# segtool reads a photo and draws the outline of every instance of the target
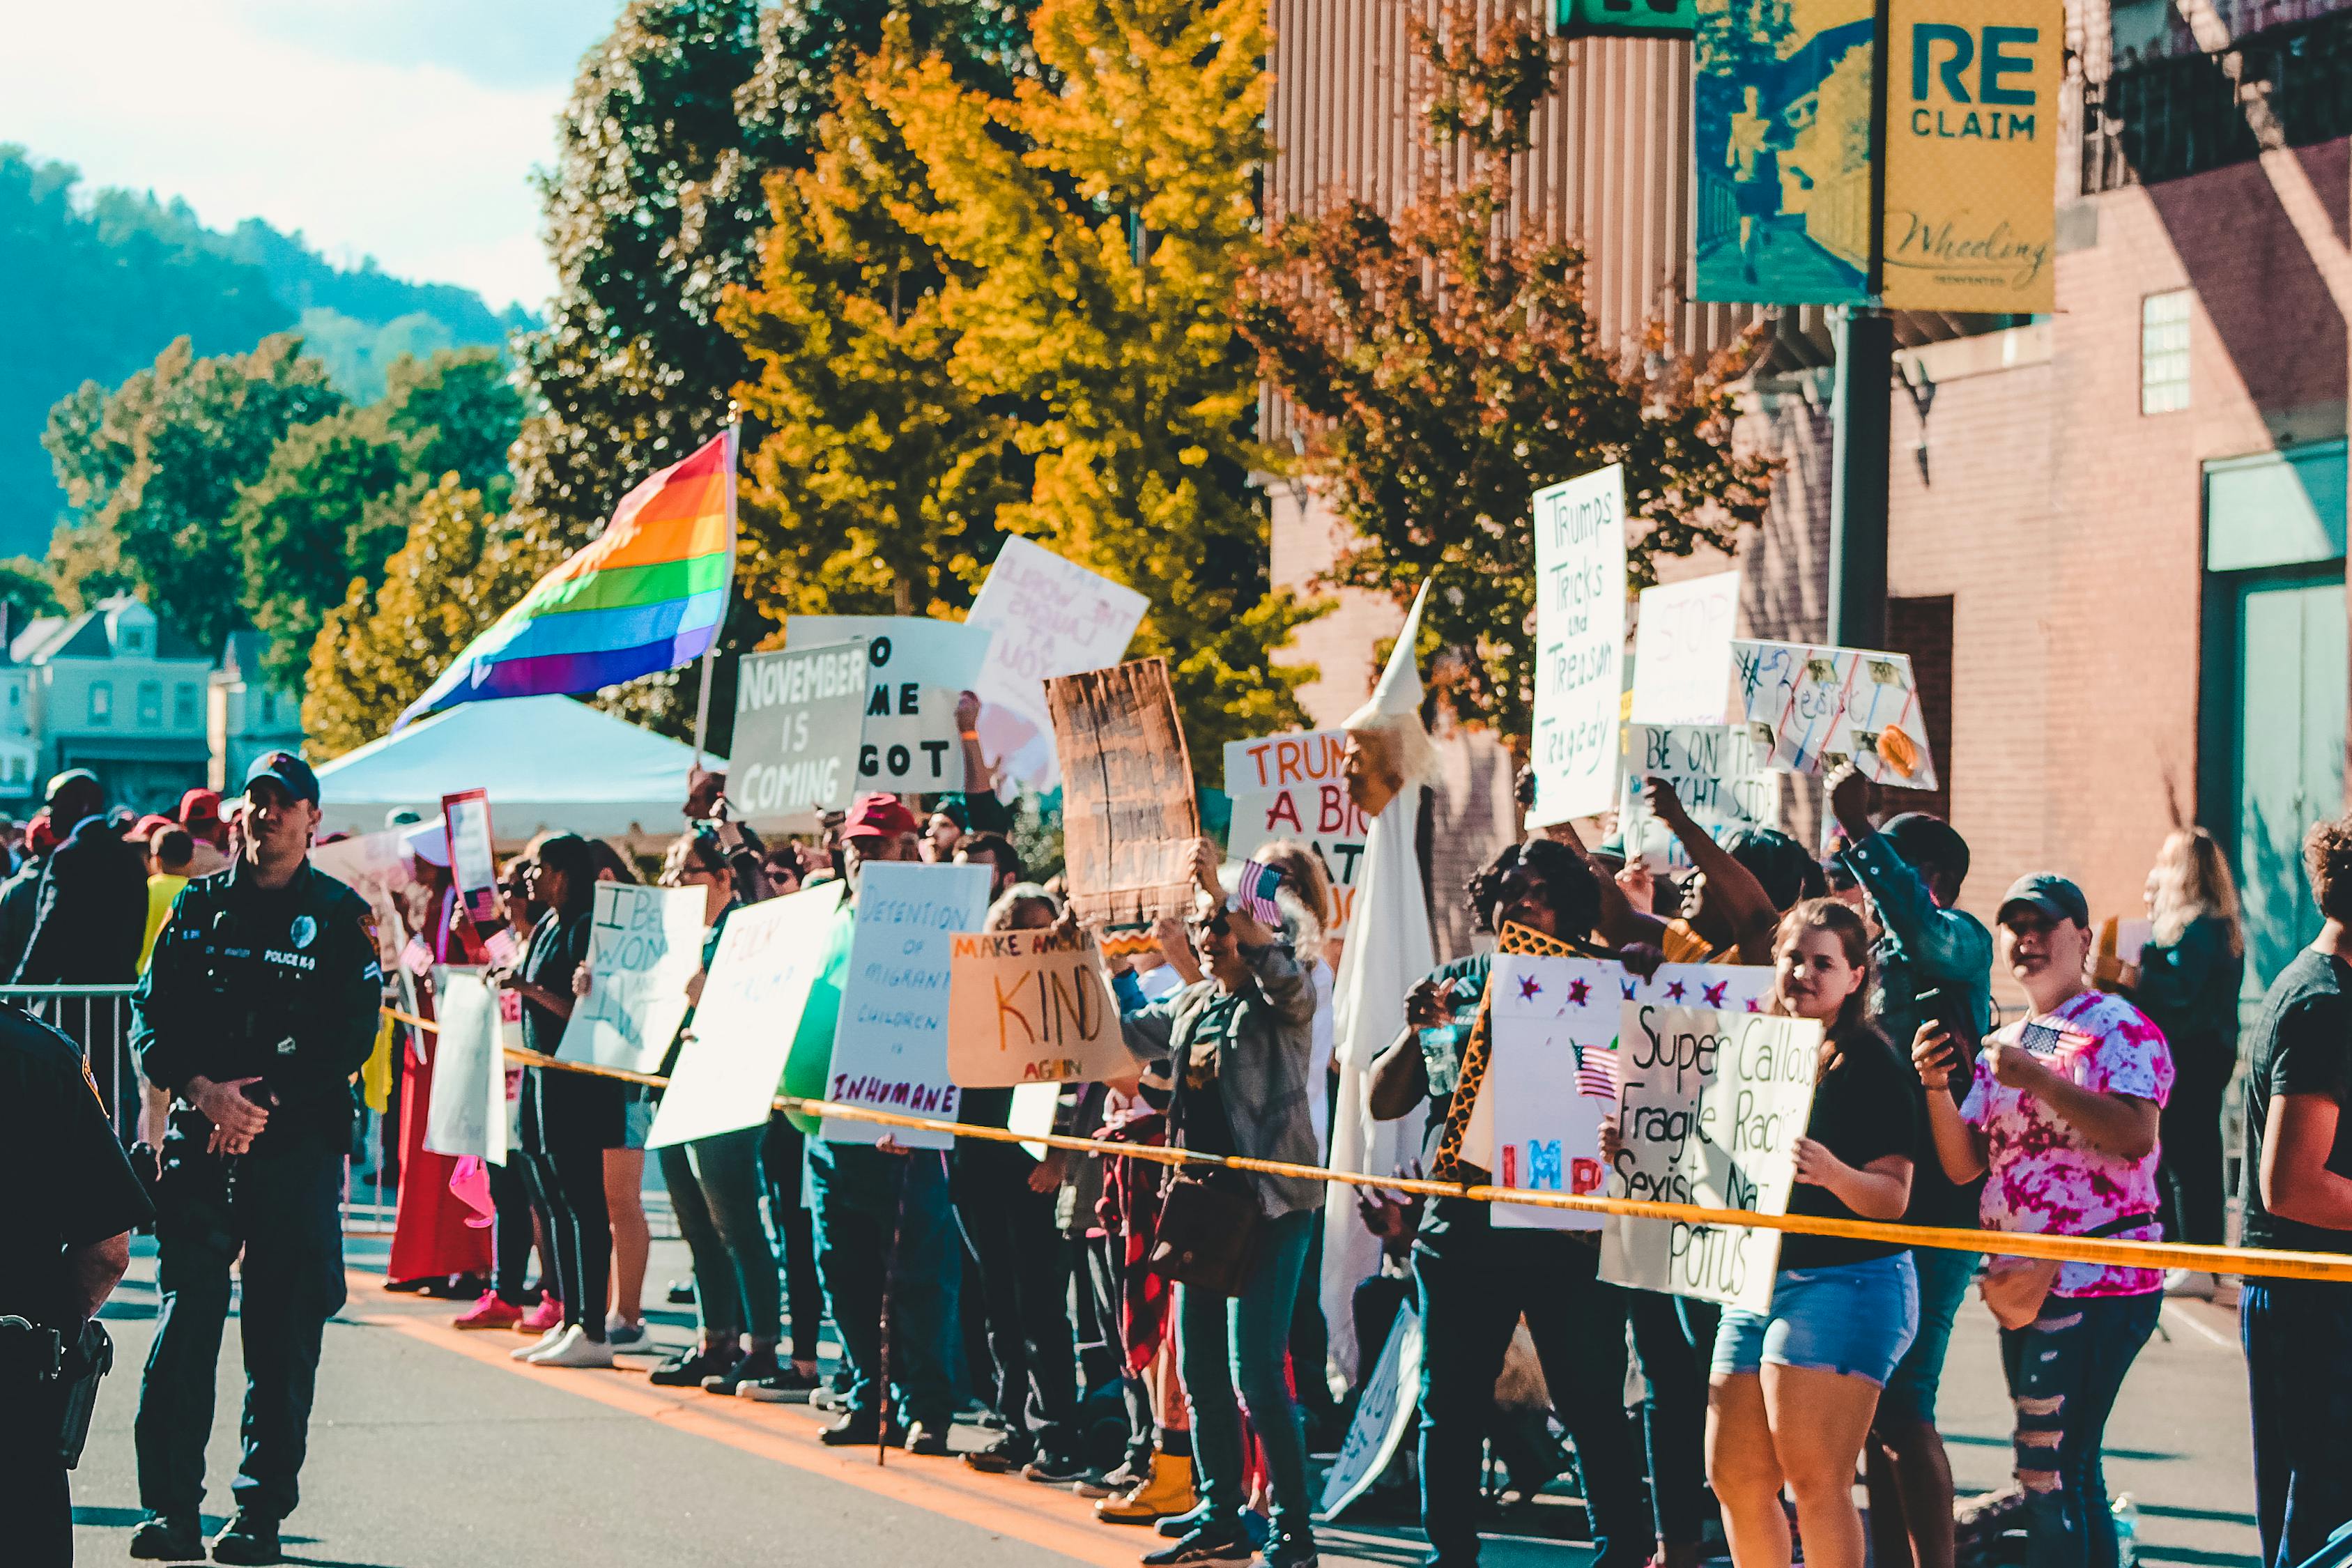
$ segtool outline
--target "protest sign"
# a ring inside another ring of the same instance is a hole
[[[594,887],[588,955],[589,990],[576,1003],[556,1051],[558,1058],[644,1073],[656,1071],[688,1009],[687,983],[700,969],[705,894],[700,888],[670,889],[600,880]]]
[[[861,639],[838,644],[744,656],[739,665],[735,722],[730,753],[728,797],[755,826],[771,831],[813,831],[826,811],[846,811],[858,791],[865,712],[869,700],[868,649]]]
[[[1341,1448],[1326,1476],[1317,1512],[1318,1521],[1329,1521],[1369,1491],[1390,1469],[1408,1436],[1418,1426],[1420,1374],[1423,1354],[1423,1326],[1413,1301],[1409,1297],[1401,1302],[1387,1342],[1358,1395],[1354,1414]]]
[[[1345,752],[1349,735],[1343,729],[1288,732],[1226,742],[1223,748],[1223,788],[1229,796],[1240,797],[1304,785],[1334,784],[1344,790]]]
[[[787,649],[796,651],[862,639],[866,644],[870,680],[858,760],[857,789],[901,794],[959,791],[967,788],[955,711],[961,693],[972,688],[990,645],[990,632],[973,625],[911,616],[792,616],[786,621]]]
[[[1227,847],[1230,858],[1250,860],[1268,842],[1288,838],[1306,844],[1322,862],[1334,889],[1339,930],[1346,927],[1369,837],[1370,820],[1350,796],[1344,778],[1345,731],[1302,731],[1225,743],[1224,787],[1233,803]]]
[[[311,853],[312,868],[352,888],[367,901],[373,916],[380,959],[388,975],[400,967],[402,952],[408,936],[401,893],[415,882],[415,861],[405,828],[393,828],[315,846]]]
[[[1465,1157],[1490,1171],[1496,1185],[1596,1196],[1605,1184],[1599,1146],[1600,1121],[1617,1108],[1622,1072],[1622,1008],[1628,1002],[1679,1005],[1686,1000],[1736,1012],[1759,1007],[1770,990],[1774,972],[1764,966],[1666,963],[1644,979],[1614,962],[1546,955],[1498,953],[1488,984],[1492,1005],[1488,1067],[1465,1146]],[[1601,1215],[1498,1203],[1493,1223],[1503,1228],[1601,1229]]]
[[[1644,779],[1660,778],[1670,784],[1696,823],[1718,840],[1734,829],[1774,826],[1779,816],[1779,775],[1769,771],[1750,730],[1741,725],[1654,725],[1634,723],[1624,726],[1624,769],[1619,826],[1629,857],[1638,847],[1654,869],[1682,873],[1693,868],[1689,856],[1670,830],[1649,813],[1642,785]]]
[[[1622,1027],[1622,1150],[1607,1182],[1609,1196],[1785,1215],[1794,1177],[1793,1143],[1806,1132],[1823,1028],[1815,1021],[1659,1002],[1626,1001]],[[1780,1234],[1770,1230],[1612,1215],[1603,1226],[1600,1277],[1615,1284],[1716,1300],[1757,1312],[1769,1307],[1780,1251]]]
[[[1531,753],[1537,789],[1528,825],[1536,827],[1605,812],[1615,804],[1626,605],[1625,507],[1622,468],[1613,465],[1537,492],[1533,502],[1536,566],[1536,660]]]
[[[1108,667],[1121,660],[1150,601],[1141,595],[1017,536],[1007,539],[971,606],[965,624],[988,629],[993,636],[973,688],[985,701],[979,726],[984,748],[1011,776],[1044,789],[1058,776],[1044,682],[1051,678]]]
[[[1767,765],[1777,772],[1822,774],[1851,761],[1864,776],[1881,784],[1930,790],[1937,784],[1911,663],[1903,654],[1743,639],[1733,642],[1737,697],[1759,748],[1769,748]]]
[[[812,985],[824,972],[843,886],[836,880],[737,910],[727,919],[691,1025],[647,1137],[648,1147],[663,1147],[766,1123]]]
[[[1094,942],[1081,933],[1047,930],[956,934],[952,939],[947,1058],[950,1079],[960,1088],[1001,1088],[1103,1079],[1129,1069],[1131,1061],[1121,1040],[1118,1013]]]
[[[485,931],[499,924],[499,890],[488,792],[478,788],[443,795],[443,817],[452,879],[462,904],[476,927]]]
[[[1738,618],[1741,577],[1734,571],[1646,588],[1639,594],[1630,720],[1649,724],[1723,724],[1730,716],[1732,676],[1731,646]]]
[[[1105,926],[1148,924],[1162,915],[1188,917],[1193,906],[1192,847],[1201,831],[1187,750],[1163,661],[1154,658],[1053,679],[1047,686],[1052,721],[1064,775],[1065,857],[1071,907],[1084,922]]]
[[[501,1046],[499,993],[488,983],[485,969],[447,965],[433,971],[437,1030],[433,1046],[432,1094],[423,1142],[428,1152],[455,1156],[471,1155],[503,1165],[508,1158],[507,1076]]]
[[[825,1098],[839,1102],[952,1121],[958,1106],[958,1090],[949,1073],[949,1026],[953,936],[976,930],[987,910],[990,872],[985,867],[876,861],[863,868]],[[829,1142],[872,1143],[886,1136],[908,1148],[950,1148],[952,1139],[945,1133],[828,1118],[822,1122],[821,1135]]]

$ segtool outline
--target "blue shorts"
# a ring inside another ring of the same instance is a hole
[[[650,1097],[640,1091],[625,1102],[625,1119],[623,1150],[644,1150],[657,1106]]]
[[[1917,1332],[1920,1298],[1909,1252],[1822,1268],[1782,1270],[1777,1275],[1769,1311],[1760,1314],[1730,1308],[1724,1311],[1715,1342],[1711,1368],[1715,1375],[1757,1373],[1764,1363],[1862,1377],[1882,1387]]]
[[[1981,1258],[1977,1253],[1918,1247],[1910,1253],[1918,1284],[1919,1321],[1916,1336],[1885,1384],[1878,1409],[1881,1417],[1911,1420],[1932,1427],[1936,1420],[1940,1378],[1958,1311],[1973,1281]]]

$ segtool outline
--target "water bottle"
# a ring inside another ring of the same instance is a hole
[[[2137,1558],[2137,1533],[2139,1516],[2133,1495],[2126,1493],[2115,1497],[2110,1507],[2117,1542],[2119,1568],[2135,1568]]]

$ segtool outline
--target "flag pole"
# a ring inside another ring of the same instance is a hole
[[[706,752],[709,702],[715,660],[731,598],[731,586],[737,550],[737,494],[741,419],[740,402],[730,398],[726,436],[725,518],[728,565],[720,617],[702,658],[694,736],[694,769],[701,770]]]

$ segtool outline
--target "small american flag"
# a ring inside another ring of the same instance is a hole
[[[1578,1046],[1576,1072],[1579,1092],[1582,1095],[1615,1102],[1620,1099],[1622,1089],[1622,1069],[1618,1051],[1614,1048]]]
[[[1283,881],[1282,873],[1275,868],[1249,859],[1243,866],[1236,880],[1235,896],[1242,910],[1261,924],[1272,927],[1280,926],[1282,917],[1273,897]]]

